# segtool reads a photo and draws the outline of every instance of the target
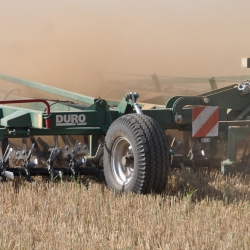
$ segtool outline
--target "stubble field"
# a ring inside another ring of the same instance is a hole
[[[93,181],[83,182],[64,182],[50,183],[38,180],[32,184],[18,181],[0,184],[1,192],[0,201],[1,205],[0,216],[1,220],[0,227],[0,249],[249,249],[250,243],[250,233],[249,229],[250,219],[250,179],[248,175],[238,174],[234,176],[223,176],[217,171],[202,171],[194,172],[188,168],[182,171],[172,171],[169,177],[168,186],[165,193],[161,195],[152,194],[148,195],[121,194],[117,195],[106,187],[104,183],[97,183]]]

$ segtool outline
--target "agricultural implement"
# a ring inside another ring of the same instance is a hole
[[[236,160],[237,144],[246,139],[250,133],[250,82],[246,81],[238,84],[212,90],[197,96],[175,96],[169,99],[165,105],[146,104],[137,102],[139,94],[131,92],[127,93],[120,102],[98,98],[94,98],[34,82],[6,75],[0,74],[0,79],[60,96],[71,101],[36,99],[24,99],[6,100],[0,101],[0,139],[2,143],[2,159],[0,163],[1,180],[14,179],[14,176],[21,176],[31,182],[34,175],[48,176],[52,179],[68,176],[73,179],[85,174],[99,177],[104,174],[107,185],[117,191],[141,193],[162,192],[166,186],[169,168],[181,168],[188,166],[194,169],[201,167],[212,167],[218,162],[223,173],[235,172],[240,165],[244,165],[247,170],[250,159],[247,140],[240,160]],[[171,129],[184,134],[181,142],[167,134]],[[220,146],[222,142],[227,145],[224,154],[219,155]],[[15,138],[21,138],[22,146],[14,145]],[[52,143],[44,141],[49,136],[53,138]],[[84,141],[78,142],[79,135]]]

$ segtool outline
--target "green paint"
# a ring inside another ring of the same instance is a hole
[[[38,83],[18,78],[0,74],[0,79],[13,82],[18,84],[74,100],[81,103],[76,103],[57,101],[49,101],[51,108],[51,129],[46,129],[45,124],[45,119],[47,116],[44,109],[44,105],[39,103],[26,104],[22,104],[22,108],[4,105],[0,105],[0,140],[7,136],[10,138],[28,137],[30,135],[38,136],[47,135],[90,135],[90,144],[91,155],[94,155],[98,145],[98,139],[103,135],[105,135],[113,121],[124,114],[135,113],[132,102],[125,97],[119,102],[111,100],[102,100]],[[203,100],[205,96],[209,101],[207,105],[219,107],[219,121],[236,120],[241,119],[250,115],[250,94],[241,95],[238,89],[234,84],[220,89],[215,89],[197,96],[175,96],[169,99],[166,105],[156,105],[151,109],[142,110],[144,114],[151,117],[156,120],[163,129],[173,129],[185,131],[192,131],[192,116],[193,106],[200,106],[204,104]],[[247,137],[250,133],[250,128],[244,124],[244,126],[228,126],[223,132],[228,132],[228,159],[220,164],[224,173],[235,171],[234,163],[236,162],[236,148],[238,143]],[[175,114],[182,115],[182,120],[180,124],[175,123]],[[214,138],[211,144],[214,149],[218,138]],[[140,103],[141,108],[146,104]],[[231,109],[230,113],[227,112]]]

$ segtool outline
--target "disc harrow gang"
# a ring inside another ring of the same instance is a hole
[[[14,179],[14,175],[13,172],[9,171],[6,170],[8,164],[8,160],[10,155],[12,151],[12,150],[13,149],[8,146],[4,154],[3,153],[3,157],[2,161],[0,161],[1,170],[0,171],[1,171],[2,181],[6,181],[7,177],[8,178],[12,180]]]
[[[74,179],[75,179],[80,175],[94,175],[99,176],[102,172],[101,166],[99,166],[100,156],[90,160],[86,159],[89,153],[88,145],[81,143],[72,136],[63,136],[61,138],[64,145],[60,149],[58,141],[58,136],[54,136],[54,146],[50,145],[40,137],[36,139],[33,135],[29,137],[31,145],[28,151],[27,139],[22,137],[22,148],[18,147],[13,142],[9,141],[6,149],[0,162],[1,170],[1,177],[3,182],[9,179],[13,180],[15,176],[23,176],[27,181],[32,182],[31,176],[35,176],[42,175],[49,176],[51,180],[58,178],[62,179],[63,175],[67,175]],[[103,145],[99,144],[99,149],[103,152]],[[16,167],[9,167],[11,161]],[[57,165],[61,165],[58,168]]]

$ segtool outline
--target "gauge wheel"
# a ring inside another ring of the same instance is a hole
[[[166,136],[162,129],[155,120],[148,116],[140,114],[128,114],[119,118],[112,123],[108,131],[105,139],[104,156],[104,173],[106,182],[108,186],[118,192],[129,192],[146,194],[152,192],[157,193],[161,193],[165,190],[168,176],[169,160],[169,156]]]

